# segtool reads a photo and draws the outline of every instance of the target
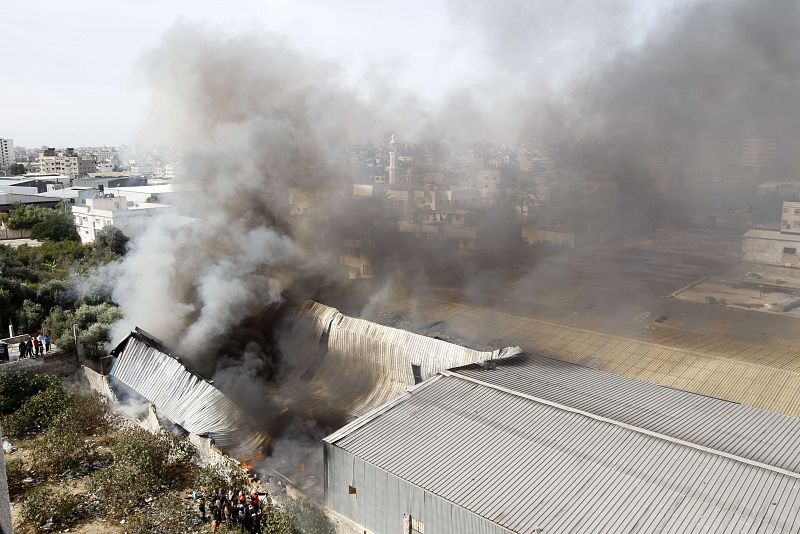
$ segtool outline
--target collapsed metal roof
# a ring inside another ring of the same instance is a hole
[[[304,338],[314,349],[293,355],[296,372],[318,395],[341,399],[343,394],[352,393],[345,401],[345,408],[352,414],[358,415],[402,394],[410,387],[444,370],[472,364],[480,364],[521,354],[520,347],[508,347],[491,351],[480,351],[407,331],[344,315],[334,308],[312,301],[308,301],[299,308],[296,319],[305,323],[306,328],[301,328],[294,334]]]
[[[346,316],[334,308],[310,300],[296,308],[290,320],[292,328],[287,336],[294,345],[285,345],[283,358],[290,370],[278,379],[298,383],[302,390],[332,404],[353,415],[359,415],[401,394],[416,383],[446,369],[514,356],[521,352],[518,346],[490,351],[478,351],[436,339]],[[211,437],[221,449],[237,457],[249,457],[269,438],[258,430],[255,421],[212,384],[186,368],[169,349],[152,336],[137,328],[111,352],[117,357],[110,376],[129,387],[155,405],[158,412],[190,432]]]
[[[235,457],[249,458],[268,442],[268,436],[259,430],[255,421],[219,390],[203,378],[191,372],[156,339],[137,328],[111,352],[117,357],[109,376],[132,389],[153,404],[158,412],[191,433],[210,436],[218,447]]]
[[[387,476],[395,476],[508,529],[519,533],[548,532],[797,532],[800,528],[800,477],[794,473],[611,420],[447,371],[325,438],[330,455],[347,454],[378,469],[375,484],[394,499]],[[329,488],[350,484],[329,470],[327,476]],[[368,514],[353,503],[354,521]],[[390,530],[390,525],[363,525],[375,531]],[[391,521],[375,513],[378,521]]]

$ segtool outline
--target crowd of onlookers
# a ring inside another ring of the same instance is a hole
[[[224,522],[229,530],[239,526],[241,532],[247,532],[253,534],[262,534],[262,512],[267,512],[262,509],[264,505],[257,492],[238,491],[231,489],[226,491],[222,488],[207,496],[195,495],[201,517],[204,522],[211,521],[211,532],[216,532],[217,528]]]
[[[19,358],[33,358],[50,352],[52,343],[50,336],[45,334],[30,335],[27,341],[23,340],[18,344]]]

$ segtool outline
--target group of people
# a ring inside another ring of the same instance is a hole
[[[30,336],[27,341],[20,341],[18,346],[20,359],[27,357],[31,358],[49,353],[51,349],[51,339],[49,335],[44,334]]]
[[[216,531],[217,527],[224,522],[230,530],[237,525],[240,527],[240,531],[255,534],[262,534],[262,510],[263,504],[257,492],[248,493],[244,491],[226,490],[221,488],[207,497],[197,494],[198,507],[203,521],[211,521],[212,532]]]

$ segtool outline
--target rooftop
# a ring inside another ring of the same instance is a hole
[[[414,388],[401,397],[373,411],[324,439],[327,443],[514,532],[609,532],[637,530],[643,532],[751,532],[756,524],[759,532],[795,532],[800,526],[800,477],[794,473],[626,424],[458,374],[444,372]]]

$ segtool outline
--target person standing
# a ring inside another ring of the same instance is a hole
[[[34,352],[34,347],[32,342],[30,338],[26,341],[26,353],[29,358],[35,357]]]
[[[25,341],[20,341],[19,346],[18,344],[19,355],[19,359],[22,359],[26,357],[26,346]]]
[[[45,334],[43,338],[45,350],[46,353],[49,353],[51,348],[51,339],[49,335]]]
[[[203,522],[206,522],[207,520],[205,499],[201,496],[200,496],[198,504],[198,507],[201,514],[201,518]]]

